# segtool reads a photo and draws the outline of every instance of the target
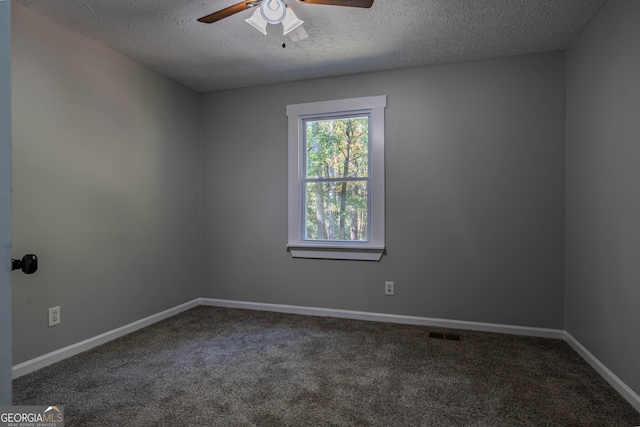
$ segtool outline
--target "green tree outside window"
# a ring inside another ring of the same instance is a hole
[[[305,121],[305,175],[304,180],[305,202],[304,223],[305,240],[354,241],[368,241],[369,183],[369,116],[359,116]]]

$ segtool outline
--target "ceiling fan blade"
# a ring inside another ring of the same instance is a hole
[[[209,15],[199,18],[197,21],[210,24],[218,21],[225,18],[237,13],[245,10],[256,5],[257,1],[244,1],[220,10]]]
[[[356,7],[365,8],[370,8],[372,5],[374,0],[296,0],[301,3],[330,5],[339,6]]]

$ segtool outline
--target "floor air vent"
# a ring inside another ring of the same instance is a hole
[[[438,339],[442,339],[452,341],[462,341],[462,336],[459,334],[454,334],[435,332],[430,332],[429,335],[430,338]]]

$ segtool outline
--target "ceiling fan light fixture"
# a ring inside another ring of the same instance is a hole
[[[282,23],[286,16],[286,12],[287,8],[282,0],[263,0],[260,6],[260,10],[262,15],[262,18],[269,23],[274,24]]]
[[[300,25],[292,31],[288,33],[289,36],[293,42],[297,42],[305,39],[309,37],[309,35],[305,30],[303,25]]]
[[[261,13],[261,9],[260,8],[255,11],[251,17],[244,20],[248,23],[261,32],[265,35],[267,35],[267,31],[266,29],[268,22],[264,20]]]
[[[283,29],[283,35],[287,35],[292,31],[301,26],[304,22],[297,17],[294,12],[292,8],[288,5],[286,7],[286,12],[284,20],[282,21]]]

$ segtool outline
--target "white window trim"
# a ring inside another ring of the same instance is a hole
[[[381,259],[385,248],[385,188],[384,161],[386,95],[288,105],[286,111],[288,118],[288,242],[287,246],[293,258],[314,258],[376,261]],[[304,129],[303,120],[308,117],[326,114],[339,114],[366,111],[370,114],[369,128],[370,132],[369,142],[370,146],[370,225],[371,235],[368,242],[307,241],[302,238],[302,176],[303,172],[302,145],[304,141]]]

